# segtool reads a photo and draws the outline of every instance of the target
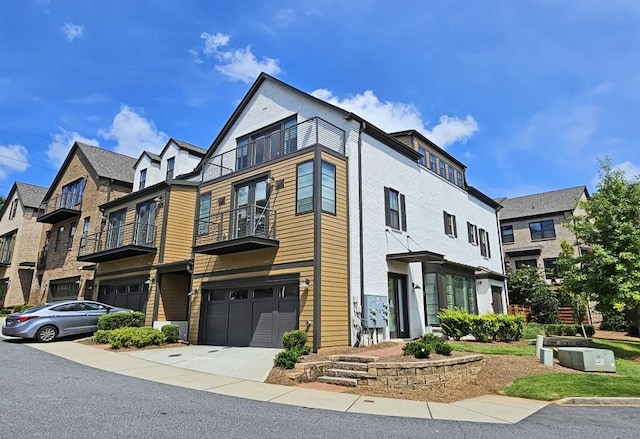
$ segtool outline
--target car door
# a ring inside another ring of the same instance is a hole
[[[97,323],[100,316],[104,315],[108,312],[109,308],[104,305],[99,304],[94,302],[81,302],[79,305],[84,312],[84,321],[83,325],[85,329],[84,332],[95,332],[97,329]]]
[[[65,303],[51,308],[52,316],[52,320],[59,330],[58,336],[62,336],[80,333],[84,332],[84,311],[80,310],[76,302],[71,303]]]

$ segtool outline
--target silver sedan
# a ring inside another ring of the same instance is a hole
[[[108,313],[132,311],[124,308],[120,308],[98,302],[82,300],[73,300],[50,303],[34,307],[21,312],[8,315],[2,327],[2,334],[8,336],[35,339],[41,342],[49,342],[63,336],[93,332],[97,330],[97,322],[99,317]]]

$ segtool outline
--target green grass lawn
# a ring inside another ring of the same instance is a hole
[[[612,350],[616,358],[617,373],[600,373],[586,372],[573,374],[567,373],[559,373],[537,374],[519,378],[503,390],[505,395],[542,400],[555,400],[567,397],[640,397],[640,342],[614,341],[598,339],[592,343],[592,347]],[[479,343],[449,342],[459,351],[503,355],[535,356],[535,346],[529,345],[495,346],[490,343]]]

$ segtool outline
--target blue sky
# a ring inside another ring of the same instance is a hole
[[[207,148],[261,70],[298,88],[351,110],[387,131],[418,129],[468,166],[467,181],[492,197],[521,195],[585,184],[593,191],[599,168],[597,158],[607,156],[630,176],[640,174],[640,25],[640,2],[615,0],[515,1],[347,1],[339,0],[238,2],[178,0],[0,0],[0,194],[7,194],[14,180],[49,186],[74,139],[135,156],[144,148],[158,153],[170,136]]]

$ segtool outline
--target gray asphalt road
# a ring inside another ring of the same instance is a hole
[[[529,438],[564,438],[575,439],[581,437],[616,438],[637,438],[640,427],[640,410],[636,408],[586,408],[550,406],[516,425],[495,425],[373,416],[340,413],[245,400],[144,381],[90,368],[35,350],[24,343],[0,340],[0,418],[0,436],[4,438],[194,438],[404,438],[493,438],[506,437]]]

